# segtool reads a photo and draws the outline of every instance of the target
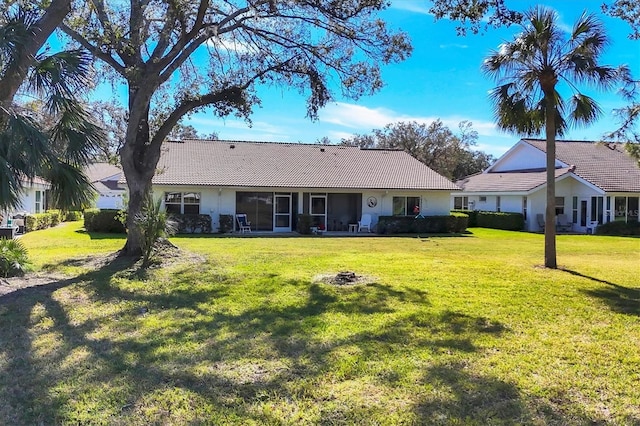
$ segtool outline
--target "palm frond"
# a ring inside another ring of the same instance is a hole
[[[87,52],[80,50],[60,52],[52,55],[37,57],[29,76],[29,88],[37,94],[46,99],[45,105],[50,114],[57,114],[64,110],[73,108],[70,101],[78,98],[78,94],[82,92],[88,85],[87,77],[89,73],[89,66],[91,62],[91,57]]]
[[[75,100],[71,99],[68,104],[69,108],[61,113],[56,123],[50,131],[50,136],[51,142],[58,155],[65,161],[73,165],[84,165],[91,161],[91,155],[99,149],[101,141],[105,136],[102,128],[95,124],[91,118]]]
[[[59,160],[54,159],[43,172],[43,178],[47,180],[51,185],[51,199],[54,205],[58,208],[70,210],[81,210],[91,204],[95,197],[95,192],[90,182],[81,169]]]
[[[589,124],[597,120],[602,113],[602,111],[595,101],[595,100],[590,97],[580,93],[576,93],[570,100],[571,104],[570,120],[572,125]]]

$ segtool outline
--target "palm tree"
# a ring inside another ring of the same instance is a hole
[[[71,208],[87,204],[93,196],[90,183],[82,172],[82,166],[88,162],[90,154],[100,140],[101,132],[84,110],[77,97],[88,86],[87,77],[91,58],[86,52],[78,51],[61,52],[50,55],[37,54],[30,56],[27,69],[23,69],[25,51],[38,31],[39,17],[36,11],[11,8],[0,16],[0,101],[0,210],[18,207],[21,193],[28,182],[37,176],[43,177],[50,182],[53,201],[58,207]],[[22,107],[13,101],[19,89],[41,99],[39,112]],[[43,125],[42,114],[48,117],[50,126]]]
[[[543,7],[536,7],[526,12],[522,25],[523,29],[513,41],[502,44],[498,51],[493,51],[484,62],[482,68],[485,73],[496,81],[499,85],[491,91],[491,99],[494,104],[498,127],[529,136],[540,134],[544,128],[546,139],[546,178],[545,267],[557,269],[555,229],[555,137],[563,135],[569,125],[590,124],[602,113],[594,100],[578,91],[575,83],[589,83],[601,88],[610,88],[619,78],[620,74],[617,69],[599,64],[600,55],[609,43],[604,27],[594,15],[583,13],[574,25],[570,33],[565,32],[560,26],[557,15],[554,11]],[[559,83],[564,83],[572,94],[569,100],[565,101],[558,90]]]

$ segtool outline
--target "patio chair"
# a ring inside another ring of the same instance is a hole
[[[557,216],[556,231],[559,232],[568,232],[572,231],[573,225],[565,214],[559,214]]]
[[[236,220],[238,224],[238,228],[241,233],[249,232],[250,234],[251,230],[251,224],[247,219],[247,215],[245,214],[236,214]]]
[[[372,219],[370,214],[363,214],[360,221],[358,221],[358,232],[359,232],[366,228],[368,232],[371,232],[371,223]]]
[[[545,226],[545,219],[543,214],[537,214],[536,216],[536,220],[538,225],[542,232],[544,232]]]

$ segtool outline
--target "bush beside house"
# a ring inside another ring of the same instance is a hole
[[[27,232],[44,229],[54,226],[56,226],[61,222],[63,217],[62,213],[58,210],[50,210],[43,213],[33,214],[29,214],[25,216],[25,232]]]
[[[516,231],[524,230],[524,217],[521,213],[499,212],[491,212],[481,211],[477,213],[477,227]]]
[[[451,213],[456,213],[465,214],[469,217],[468,222],[468,227],[478,227],[477,218],[479,211],[475,210],[452,210]]]
[[[218,232],[221,233],[228,233],[233,231],[233,224],[234,219],[233,215],[225,214],[220,214],[219,217],[219,227]]]
[[[451,215],[445,216],[428,216],[421,218],[402,216],[380,216],[378,222],[376,230],[379,234],[428,233],[460,233],[465,231],[468,226],[468,221],[469,217],[465,214],[457,213],[452,213]]]
[[[640,222],[627,222],[615,221],[599,225],[596,229],[596,234],[600,235],[619,236],[636,236],[640,235]]]
[[[118,216],[121,210],[111,209],[88,209],[84,211],[84,223],[85,229],[89,232],[120,233],[125,233],[125,228]]]
[[[212,229],[211,220],[211,216],[204,214],[182,214],[178,215],[171,215],[171,219],[175,220],[177,224],[177,233],[211,233]]]

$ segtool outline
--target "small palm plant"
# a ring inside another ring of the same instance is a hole
[[[547,199],[545,223],[545,267],[557,268],[555,232],[555,137],[563,135],[570,124],[588,124],[594,122],[601,112],[595,101],[577,90],[576,83],[588,83],[607,89],[619,81],[622,75],[620,69],[600,64],[599,60],[609,42],[602,23],[593,15],[584,13],[576,22],[569,34],[562,29],[557,15],[553,10],[539,6],[528,11],[525,15],[523,30],[513,41],[502,44],[499,50],[492,52],[483,64],[483,71],[498,82],[498,86],[491,91],[498,126],[502,129],[530,136],[544,132],[546,137]],[[573,93],[568,103],[562,96],[557,87],[561,83]]]
[[[174,234],[177,229],[176,222],[170,218],[168,214],[161,209],[161,198],[154,202],[152,195],[149,194],[145,197],[141,211],[134,219],[136,226],[140,229],[142,236],[142,253],[143,257],[142,266],[147,268],[153,254],[155,244],[160,240]]]
[[[29,261],[27,251],[24,245],[19,240],[5,239],[0,239],[0,273],[3,277],[22,276],[31,265]]]

